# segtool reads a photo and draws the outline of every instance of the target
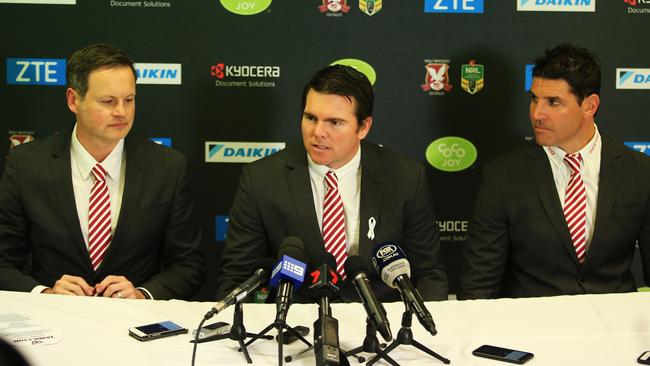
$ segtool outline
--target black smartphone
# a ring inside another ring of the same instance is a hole
[[[488,345],[484,345],[472,351],[472,354],[479,357],[483,357],[496,360],[518,364],[522,364],[533,358],[533,353],[521,351]]]
[[[288,331],[283,331],[283,344],[289,344],[293,342],[299,338],[292,332]],[[303,326],[296,326],[292,328],[299,334],[303,337],[307,336],[311,330],[307,327]],[[279,336],[276,336],[276,341],[278,340]]]
[[[638,357],[637,362],[640,364],[650,365],[650,351],[645,351]]]
[[[129,335],[141,341],[147,341],[179,334],[187,333],[189,330],[171,321],[164,321],[156,323],[140,326],[129,328]]]

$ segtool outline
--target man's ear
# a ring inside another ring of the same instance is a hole
[[[358,136],[360,140],[364,139],[367,135],[369,132],[372,125],[373,120],[372,117],[366,117],[361,123],[358,129]]]
[[[78,107],[79,103],[81,100],[81,96],[75,90],[71,88],[67,88],[66,91],[66,95],[67,105],[70,111],[76,114],[78,113]]]
[[[596,94],[591,94],[591,95],[587,97],[583,100],[583,104],[582,106],[585,113],[593,117],[596,113],[599,107],[600,101],[599,96]]]

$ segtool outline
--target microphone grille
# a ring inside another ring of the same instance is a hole
[[[349,256],[344,265],[346,274],[351,278],[355,276],[361,272],[367,272],[367,267],[363,258],[357,255]]]
[[[281,244],[278,253],[278,258],[282,258],[285,254],[293,258],[302,262],[306,262],[306,256],[303,241],[299,238],[294,236],[290,236],[285,238]]]

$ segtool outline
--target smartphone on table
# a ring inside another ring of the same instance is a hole
[[[199,335],[199,339],[201,339],[213,336],[224,334],[230,332],[230,324],[228,323],[219,321],[215,323],[209,324],[202,327],[198,331]],[[192,335],[193,333],[193,338],[196,336],[197,330],[193,330]]]
[[[155,323],[129,328],[129,335],[141,341],[147,341],[157,339],[174,335],[187,333],[188,329],[171,321],[165,321],[161,322]]]
[[[512,363],[518,364],[522,364],[533,358],[534,354],[529,352],[522,351],[500,347],[489,345],[483,345],[473,351],[472,354],[476,356]]]

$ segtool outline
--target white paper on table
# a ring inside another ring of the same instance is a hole
[[[62,339],[63,333],[62,329],[50,327],[41,323],[30,315],[18,313],[0,313],[0,336],[8,342],[16,346],[33,346],[47,344],[56,344]]]

